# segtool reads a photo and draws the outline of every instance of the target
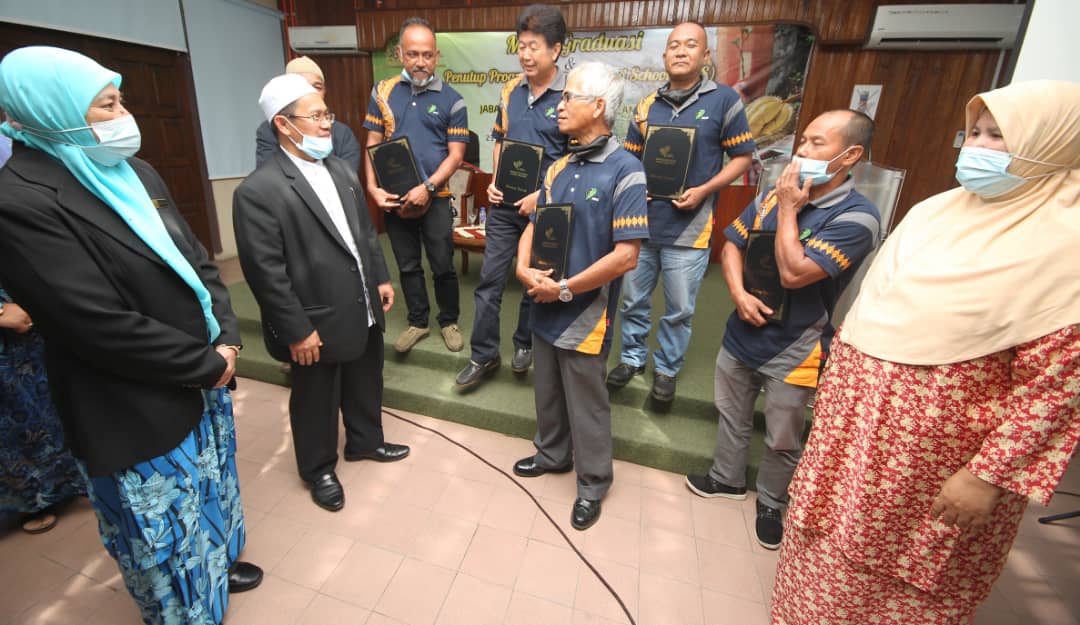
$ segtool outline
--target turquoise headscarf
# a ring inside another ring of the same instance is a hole
[[[85,116],[95,97],[110,83],[118,87],[122,84],[120,75],[73,51],[53,47],[33,46],[13,50],[0,61],[0,106],[15,123],[0,124],[0,132],[17,141],[51,155],[61,161],[79,182],[118,214],[138,237],[152,249],[195,293],[202,307],[212,343],[220,333],[220,327],[213,313],[211,296],[190,263],[181,253],[168,233],[160,216],[145,188],[130,165],[126,160],[108,168],[89,158],[80,146],[96,146],[97,142],[91,130],[79,130],[57,134],[40,132],[87,127]]]

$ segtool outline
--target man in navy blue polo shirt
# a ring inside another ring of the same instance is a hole
[[[558,8],[545,5],[531,5],[522,12],[517,22],[518,56],[523,72],[505,85],[500,96],[499,108],[491,135],[496,141],[493,160],[497,169],[503,138],[542,146],[544,151],[540,180],[553,161],[565,153],[568,139],[558,128],[555,111],[567,80],[556,64],[566,35],[566,24]],[[517,249],[517,243],[536,205],[537,195],[533,194],[511,205],[503,203],[503,192],[492,184],[487,190],[491,207],[486,220],[484,261],[475,295],[476,313],[471,338],[471,362],[455,377],[458,390],[467,390],[477,385],[500,366],[500,308],[508,272]],[[519,307],[517,328],[513,336],[514,352],[510,368],[516,373],[526,373],[532,362],[532,339],[529,330],[530,299],[524,294]]]
[[[385,225],[398,266],[408,314],[408,327],[393,344],[398,353],[408,352],[420,340],[428,335],[430,308],[421,260],[421,245],[425,251],[433,276],[435,295],[439,310],[437,318],[446,347],[455,352],[463,349],[463,340],[458,328],[459,304],[458,280],[453,265],[453,217],[446,183],[462,162],[468,137],[467,111],[464,99],[435,75],[439,55],[433,28],[426,19],[416,17],[405,20],[399,34],[398,54],[403,66],[402,74],[379,82],[373,89],[364,126],[368,129],[367,146],[407,136],[423,181],[400,198],[378,187],[369,156],[365,159],[368,193],[386,213]]]
[[[824,113],[812,121],[805,130],[792,163],[784,171],[775,187],[762,194],[726,229],[722,260],[725,278],[736,309],[729,318],[715,373],[715,401],[720,418],[713,465],[707,475],[690,475],[685,479],[689,489],[700,496],[745,499],[747,454],[753,428],[753,407],[760,388],[765,387],[766,445],[757,477],[757,540],[764,548],[778,549],[782,536],[781,508],[788,503],[787,488],[801,454],[807,404],[816,387],[819,369],[834,331],[829,321],[838,298],[878,239],[880,216],[876,206],[855,190],[848,174],[869,148],[873,131],[873,120],[860,112],[841,110]],[[765,322],[773,311],[743,287],[744,255],[750,235],[756,231],[775,232],[775,260],[789,298],[781,324]]]
[[[557,282],[545,271],[530,268],[534,223],[528,224],[519,242],[516,275],[535,302],[530,314],[535,358],[534,384],[537,419],[536,454],[517,461],[513,471],[521,477],[534,477],[550,472],[577,471],[577,498],[572,509],[571,526],[584,531],[599,519],[601,502],[613,479],[610,404],[604,382],[605,367],[623,274],[635,266],[641,241],[649,235],[644,172],[640,161],[624,150],[610,132],[621,103],[624,82],[611,67],[600,63],[583,63],[570,72],[558,109],[558,127],[578,142],[548,169],[541,190],[541,204],[573,204],[566,277]]]
[[[748,170],[755,147],[738,93],[703,76],[702,71],[709,54],[705,29],[695,21],[677,25],[669,35],[663,61],[671,81],[639,102],[633,122],[629,126],[625,146],[632,152],[641,156],[649,124],[695,127],[695,140],[684,192],[677,200],[653,198],[649,204],[650,239],[643,244],[637,268],[627,276],[622,312],[622,346],[619,363],[608,376],[608,384],[614,388],[624,387],[636,373],[643,373],[648,353],[646,341],[651,325],[651,298],[659,277],[664,281],[665,310],[657,325],[658,350],[654,354],[654,379],[651,394],[658,401],[669,402],[674,399],[677,375],[684,362],[698,290],[709,262],[713,213],[719,191]],[[725,154],[731,159],[724,165]]]

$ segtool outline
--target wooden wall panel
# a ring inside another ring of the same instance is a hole
[[[809,24],[819,35],[812,58],[800,121],[800,131],[817,114],[835,108],[848,108],[853,84],[882,84],[883,91],[877,115],[877,130],[873,146],[873,161],[908,171],[897,215],[898,219],[918,200],[952,187],[956,151],[952,146],[953,135],[963,127],[963,106],[972,95],[990,87],[999,56],[997,52],[882,52],[861,50],[877,5],[905,3],[911,0],[626,0],[622,1],[558,3],[571,29],[582,30],[662,26],[693,18],[709,24],[726,24],[781,21]],[[353,21],[357,26],[362,50],[381,49],[395,35],[402,20],[417,14],[430,20],[439,31],[510,30],[527,0],[500,1],[492,0],[351,0]],[[360,127],[371,87],[371,57],[354,55],[318,58],[327,73],[332,108],[363,138]],[[350,0],[291,0],[296,25],[345,24]],[[730,212],[743,196],[720,199]],[[983,3],[994,0],[949,0],[961,3]]]

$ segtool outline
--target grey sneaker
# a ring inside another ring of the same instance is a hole
[[[463,348],[463,338],[460,332],[458,325],[455,323],[442,327],[440,331],[445,344],[448,350],[452,352],[460,352]]]
[[[775,550],[779,548],[782,541],[783,531],[782,514],[780,510],[766,505],[756,501],[757,516],[755,526],[757,542],[763,547],[770,550]]]
[[[429,332],[428,328],[422,328],[413,326],[409,326],[406,330],[401,333],[394,344],[394,349],[399,353],[407,353],[422,339],[428,336]]]
[[[511,361],[511,371],[515,373],[524,373],[528,371],[533,361],[532,348],[516,348]]]
[[[686,476],[686,484],[689,490],[701,497],[710,498],[721,497],[736,500],[745,500],[747,496],[747,490],[745,486],[741,487],[731,487],[716,480],[709,475],[695,475],[691,474]]]

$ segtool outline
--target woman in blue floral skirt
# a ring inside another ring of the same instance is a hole
[[[86,494],[85,481],[69,451],[64,447],[62,427],[50,397],[43,359],[43,343],[28,314],[0,288],[0,515],[29,515],[21,527],[28,532],[37,533],[51,529],[57,521],[51,507],[72,497]]]
[[[150,165],[134,157],[141,144],[141,131],[120,97],[120,75],[77,53],[53,47],[29,47],[13,50],[0,61],[0,106],[8,116],[0,131],[14,140],[12,156],[0,171],[0,282],[31,317],[47,344],[46,365],[54,401],[69,446],[85,476],[105,548],[116,559],[128,589],[148,625],[216,625],[223,621],[230,593],[254,588],[262,579],[260,568],[237,560],[246,538],[235,463],[235,439],[230,392],[240,340],[238,324],[216,268],[182,217],[162,179]]]

